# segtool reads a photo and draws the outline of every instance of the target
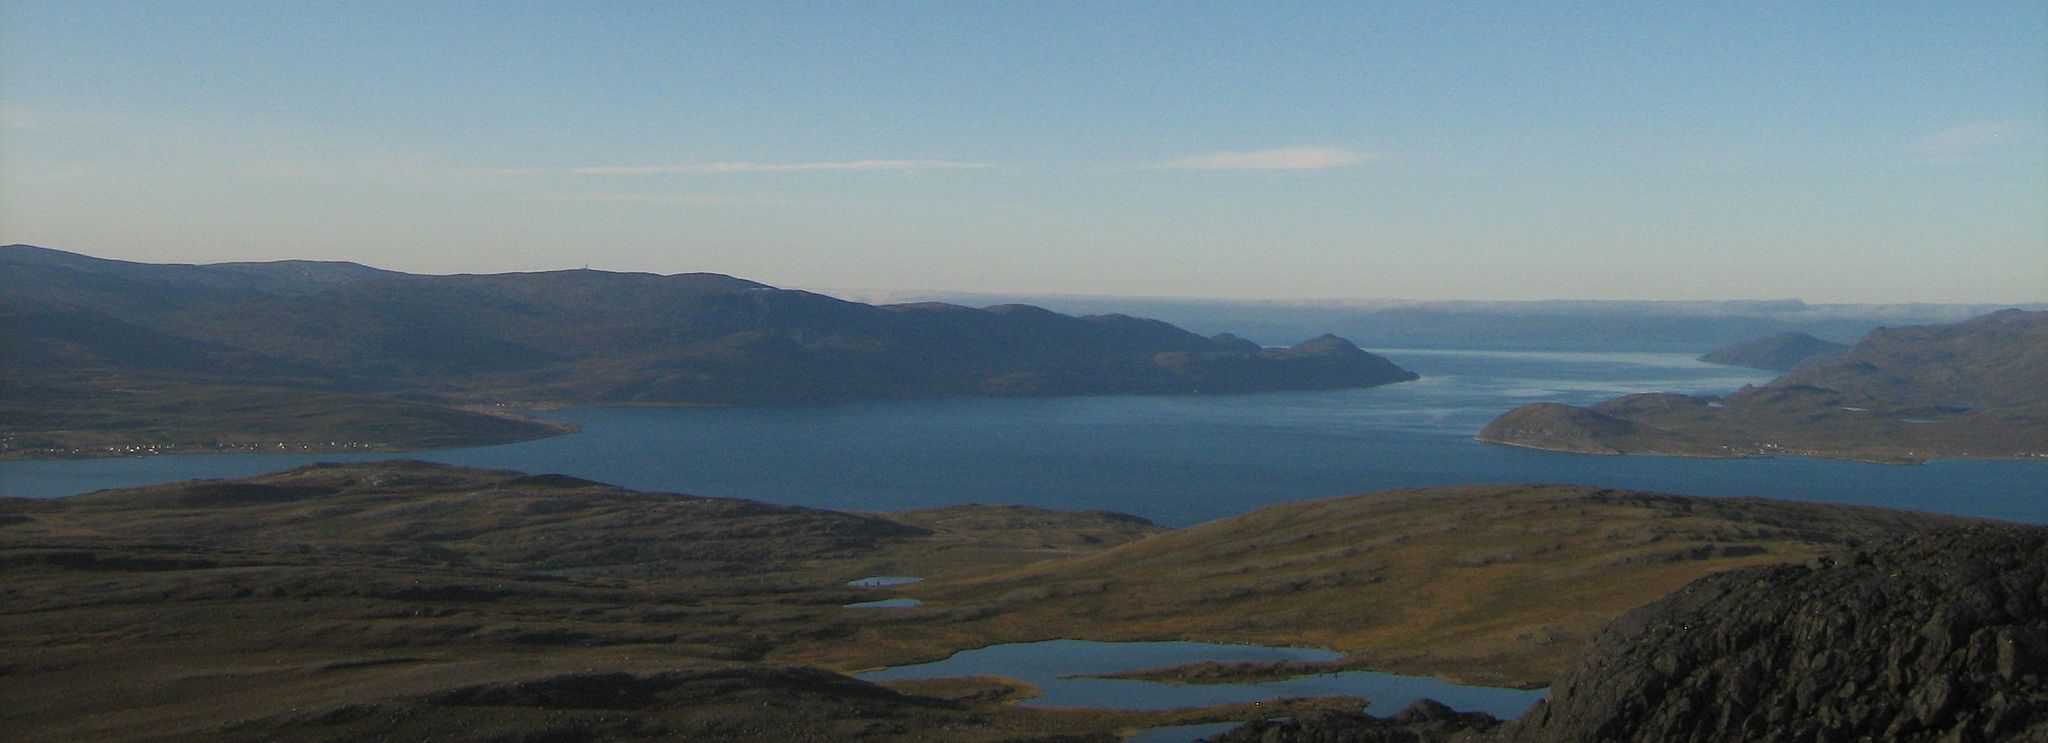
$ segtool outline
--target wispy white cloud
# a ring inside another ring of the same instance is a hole
[[[994,167],[990,163],[945,160],[898,159],[867,159],[863,160],[794,162],[720,162],[647,165],[598,166],[570,168],[568,172],[579,175],[612,176],[688,174],[802,173],[821,172],[901,172],[982,169]]]
[[[694,206],[754,206],[788,203],[784,200],[772,197],[708,193],[568,193],[546,195],[543,200],[555,202],[590,203],[655,204]]]
[[[1291,171],[1331,169],[1356,165],[1375,159],[1375,155],[1341,147],[1287,147],[1270,149],[1243,151],[1223,151],[1198,154],[1167,161],[1156,166],[1167,169],[1200,170],[1287,170]]]
[[[2014,120],[1990,120],[1960,124],[1922,136],[1909,143],[1908,152],[1922,159],[1940,162],[1954,162],[1972,159],[2016,142],[2028,133],[2028,127],[2022,122]]]

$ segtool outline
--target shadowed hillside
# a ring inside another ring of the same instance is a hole
[[[0,456],[105,454],[106,443],[213,448],[216,439],[241,441],[259,433],[246,421],[214,414],[215,404],[194,404],[174,415],[128,407],[117,391],[137,384],[194,386],[173,395],[233,401],[232,386],[305,393],[301,406],[319,405],[312,392],[402,398],[421,404],[769,404],[950,396],[1211,393],[1363,387],[1415,379],[1415,375],[1332,335],[1284,349],[1264,349],[1232,336],[1203,337],[1155,320],[1116,315],[1073,317],[1019,304],[977,309],[945,304],[869,305],[712,274],[655,275],[584,270],[490,275],[414,276],[351,264],[297,261],[192,266],[128,263],[20,245],[0,247],[0,320],[10,330],[0,372],[15,411],[0,435]],[[383,406],[357,400],[359,423],[338,419],[301,431],[261,432],[270,439],[380,441],[388,448],[429,445],[466,434],[476,444],[546,435],[544,426],[511,432],[473,410],[443,430],[388,426],[384,436],[369,436]],[[108,415],[78,414],[57,403],[63,398],[92,398]]]

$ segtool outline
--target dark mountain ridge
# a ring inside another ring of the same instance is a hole
[[[1416,348],[1612,352],[1660,352],[1692,354],[1778,333],[1800,332],[1831,339],[1856,339],[1879,327],[1957,322],[2010,306],[2033,310],[2048,309],[2048,303],[1923,304],[1810,304],[1799,300],[1729,301],[1528,300],[1524,301],[1355,301],[1311,298],[1244,300],[1066,295],[1014,295],[939,293],[906,294],[902,297],[978,305],[1022,301],[1070,314],[1121,312],[1159,318],[1204,334],[1226,330],[1264,342],[1334,332],[1369,348]]]
[[[0,246],[0,319],[10,330],[0,357],[0,379],[48,385],[113,375],[403,396],[418,403],[540,403],[772,404],[950,396],[1209,393],[1361,387],[1411,380],[1417,376],[1332,335],[1288,349],[1263,349],[1233,337],[1206,338],[1160,321],[1113,314],[1076,317],[1018,304],[976,309],[946,304],[871,305],[709,273],[663,275],[582,270],[498,274],[414,275],[337,262],[297,261],[168,266],[107,260],[29,246]]]

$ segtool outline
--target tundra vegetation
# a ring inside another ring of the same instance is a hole
[[[622,489],[574,478],[390,462],[310,467],[241,480],[184,482],[45,501],[1,499],[0,722],[32,739],[216,740],[405,738],[559,740],[714,737],[738,740],[1101,737],[1140,727],[1358,708],[1355,698],[1145,713],[1017,707],[1029,685],[999,678],[869,684],[844,673],[928,659],[991,643],[1045,639],[1184,639],[1324,645],[1348,653],[1340,664],[1498,684],[1549,684],[1606,622],[1709,572],[1807,560],[1852,543],[1920,532],[1956,519],[1851,507],[1678,497],[1563,487],[1461,488],[1368,495],[1285,505],[1174,532],[1125,515],[977,505],[893,514],[857,514]],[[1328,670],[1288,668],[1164,668],[1153,675],[1190,681]],[[923,607],[888,611],[845,609],[844,604],[888,596],[917,596]],[[926,581],[885,589],[849,588],[846,581],[870,575],[918,575]]]

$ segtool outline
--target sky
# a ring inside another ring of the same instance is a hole
[[[1803,299],[1816,302],[2039,302],[2048,290],[2048,2],[1402,3],[993,2],[473,3],[120,3],[0,1],[0,240],[152,263],[317,258],[433,273],[595,268],[658,272],[717,271],[790,287],[1279,299]]]

